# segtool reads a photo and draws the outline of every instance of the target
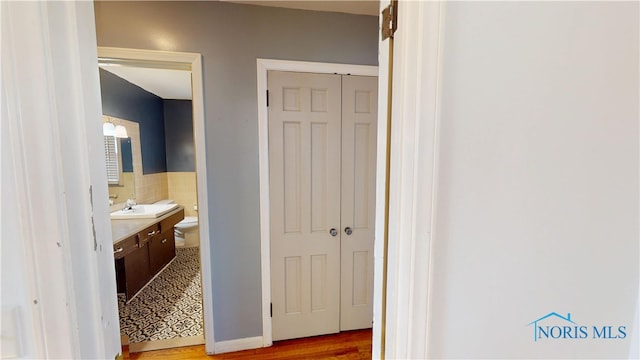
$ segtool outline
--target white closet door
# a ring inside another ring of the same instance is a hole
[[[341,330],[352,330],[372,327],[373,311],[373,255],[375,212],[376,136],[377,122],[377,77],[353,76],[342,76],[342,164],[341,229],[342,233],[341,246]]]
[[[274,340],[312,336],[338,332],[340,315],[340,199],[341,76],[269,71],[268,75],[269,101],[269,130],[271,257],[272,332]],[[331,229],[335,229],[335,235],[331,235]]]

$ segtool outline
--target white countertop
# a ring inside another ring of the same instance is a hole
[[[138,233],[147,227],[159,222],[164,219],[169,217],[184,209],[184,206],[178,206],[177,208],[157,218],[137,219],[116,220],[112,218],[111,222],[112,236],[114,244]]]

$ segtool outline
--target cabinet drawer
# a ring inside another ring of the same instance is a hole
[[[181,209],[180,211],[161,221],[160,226],[160,231],[165,232],[165,231],[169,231],[171,229],[178,223],[184,219],[184,209]]]
[[[113,245],[115,259],[119,259],[132,252],[138,248],[138,234],[132,236]]]
[[[139,238],[139,246],[141,247],[148,243],[153,236],[160,234],[160,227],[158,223],[156,223],[146,228],[138,233],[137,235]]]

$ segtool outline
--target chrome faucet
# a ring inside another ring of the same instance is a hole
[[[133,210],[133,207],[138,204],[136,202],[134,199],[129,198],[126,202],[124,208],[121,210],[125,211],[128,211]]]

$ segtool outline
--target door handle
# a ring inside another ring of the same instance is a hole
[[[335,228],[332,228],[329,232],[333,237],[337,236],[338,232]]]
[[[353,231],[352,230],[350,227],[346,227],[344,230],[347,235],[351,235]]]

